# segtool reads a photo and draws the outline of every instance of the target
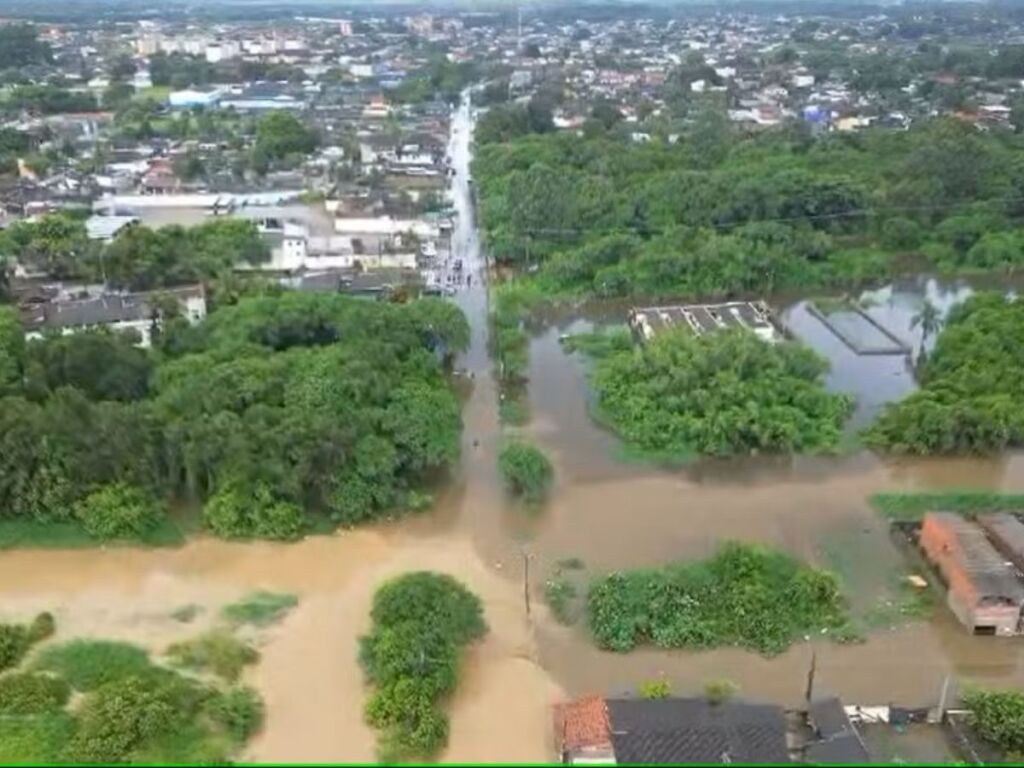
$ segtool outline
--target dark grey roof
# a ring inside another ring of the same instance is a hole
[[[986,530],[995,546],[1006,556],[1018,562],[1024,561],[1024,524],[1015,516],[1005,513],[999,513],[979,516],[978,522],[981,527]]]
[[[85,327],[152,319],[155,313],[150,299],[153,294],[145,293],[107,294],[96,297],[63,301],[57,300],[44,303],[25,304],[21,308],[23,326],[29,331]],[[197,286],[165,290],[159,293],[184,301],[190,296],[202,295],[202,289]]]
[[[852,728],[841,701],[835,697],[813,700],[808,709],[808,715],[812,725],[821,737],[826,738],[840,733],[847,732]]]
[[[807,746],[805,755],[808,762],[819,763],[862,763],[868,761],[869,755],[858,734],[850,721],[840,700],[834,697],[812,701],[808,709],[808,718],[820,741]]]
[[[710,703],[704,698],[653,700],[609,699],[607,704],[615,755],[617,763],[642,763],[665,762],[687,763],[702,762],[733,762],[766,763],[789,762],[784,715],[782,707],[738,702]]]

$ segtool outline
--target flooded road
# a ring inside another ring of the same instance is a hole
[[[987,459],[882,461],[866,452],[840,457],[753,458],[699,463],[673,471],[617,459],[617,441],[589,418],[584,360],[564,352],[557,337],[582,327],[570,318],[540,327],[530,347],[530,424],[522,429],[549,453],[557,468],[551,501],[539,512],[521,508],[504,498],[494,461],[502,435],[497,418],[497,392],[488,360],[486,270],[473,218],[469,172],[471,118],[464,104],[452,121],[453,195],[458,213],[452,247],[474,279],[454,297],[472,322],[471,346],[458,364],[466,370],[462,464],[432,512],[387,526],[310,539],[294,544],[238,544],[200,538],[177,550],[20,551],[0,553],[0,618],[26,616],[43,609],[54,611],[62,636],[93,635],[135,640],[157,650],[198,628],[173,622],[169,613],[184,604],[198,604],[210,622],[220,606],[256,589],[296,593],[300,605],[261,639],[262,662],[248,674],[267,701],[267,725],[244,757],[261,761],[373,760],[375,734],[361,722],[365,690],[356,660],[357,636],[366,629],[372,592],[384,579],[408,570],[431,569],[452,573],[482,597],[491,631],[464,661],[464,674],[449,709],[452,720],[447,760],[541,761],[551,759],[550,705],[564,695],[632,692],[643,680],[665,676],[679,694],[697,692],[708,680],[728,678],[747,696],[794,705],[802,699],[812,652],[817,654],[817,691],[839,694],[852,703],[935,703],[945,677],[1001,686],[1024,685],[1024,641],[968,637],[941,606],[930,621],[875,626],[863,644],[843,646],[812,637],[771,660],[735,648],[699,653],[640,650],[623,656],[595,650],[581,626],[564,627],[552,621],[541,601],[542,584],[565,557],[584,561],[578,584],[610,569],[655,565],[674,559],[706,555],[727,538],[763,542],[837,570],[856,610],[869,613],[912,568],[890,539],[887,528],[868,507],[867,496],[879,491],[972,488],[1024,491],[1024,454]],[[913,347],[920,343],[908,329],[919,290],[896,286],[878,296],[872,312],[893,312],[907,328],[892,330]],[[864,377],[862,390],[879,392],[874,405],[910,390],[913,380],[881,384]],[[526,562],[533,601],[527,617],[523,589]],[[852,380],[834,370],[834,386],[848,386]],[[935,303],[947,293],[924,282]]]

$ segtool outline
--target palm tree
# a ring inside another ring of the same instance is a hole
[[[911,318],[910,327],[912,331],[919,326],[921,330],[921,340],[918,358],[919,362],[925,358],[926,352],[925,348],[927,340],[939,331],[943,324],[943,316],[939,309],[926,298],[920,311]]]

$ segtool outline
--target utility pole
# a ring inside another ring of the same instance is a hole
[[[806,701],[809,705],[811,701],[813,693],[813,688],[816,671],[816,650],[812,650],[812,657],[807,679],[807,683],[805,695]]]
[[[529,618],[531,613],[529,583],[529,567],[530,557],[525,547],[522,550],[524,579],[523,583],[524,593],[524,600],[527,618]]]
[[[517,6],[517,50],[520,56],[522,55],[522,10],[521,6]]]

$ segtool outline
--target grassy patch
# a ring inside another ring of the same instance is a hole
[[[258,651],[247,643],[233,636],[229,631],[222,629],[215,629],[192,639],[171,645],[166,652],[168,656],[176,666],[196,671],[205,672],[209,671],[230,682],[236,681],[245,667],[258,661],[259,657]]]
[[[249,624],[260,627],[267,626],[280,620],[293,608],[298,604],[297,596],[290,594],[259,591],[253,593],[234,603],[228,605],[223,608],[221,614],[224,618],[234,624]]]
[[[160,102],[166,102],[172,89],[168,86],[150,86],[137,89],[133,95],[133,101],[144,101],[148,100]]]
[[[32,666],[36,670],[54,673],[64,678],[78,691],[91,691],[101,686],[133,677],[151,675],[156,669],[144,649],[128,643],[102,640],[80,639],[42,649]]]
[[[580,352],[593,359],[601,359],[618,352],[627,351],[632,348],[633,342],[630,331],[624,327],[616,327],[597,332],[571,335],[562,340],[563,349],[569,353]]]
[[[164,516],[158,524],[137,539],[113,543],[103,541],[92,536],[77,522],[52,522],[48,523],[26,520],[0,520],[0,550],[11,549],[79,549],[103,546],[129,546],[174,547],[184,545],[186,538],[185,531],[180,523],[170,517]]]
[[[1024,494],[1002,493],[985,491],[956,490],[951,491],[928,493],[878,493],[869,497],[869,501],[876,511],[890,520],[911,522],[920,520],[926,511],[941,511],[965,514],[993,512],[1017,512],[1024,511]]]
[[[51,764],[58,761],[71,738],[74,731],[74,721],[67,713],[59,713],[32,717],[0,717],[0,764]]]

